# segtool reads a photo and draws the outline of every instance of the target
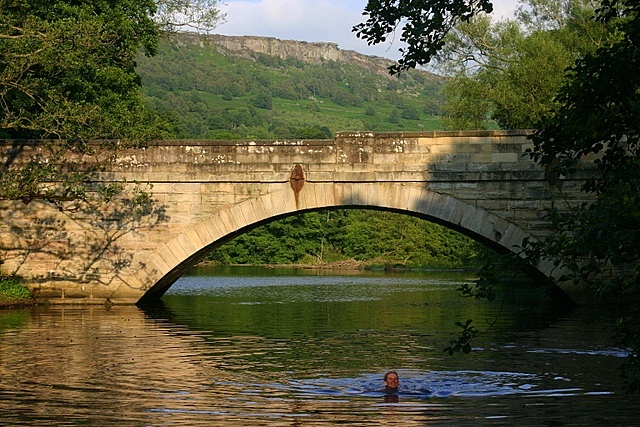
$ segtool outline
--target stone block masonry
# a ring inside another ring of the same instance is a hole
[[[501,251],[514,251],[524,237],[541,238],[548,234],[550,227],[543,210],[551,206],[562,209],[585,198],[579,187],[589,172],[589,164],[584,170],[553,185],[545,180],[544,172],[524,153],[531,145],[526,131],[478,131],[474,132],[401,132],[397,133],[341,132],[332,140],[181,141],[161,141],[145,149],[123,152],[97,179],[103,182],[123,181],[148,184],[156,204],[164,210],[164,219],[154,224],[123,221],[115,227],[88,216],[60,212],[45,201],[0,201],[0,245],[4,271],[15,271],[27,279],[37,298],[54,303],[100,303],[131,304],[161,296],[177,278],[213,248],[255,226],[273,219],[314,209],[349,207],[378,208],[407,213],[450,227]],[[26,145],[16,162],[44,149],[42,143],[33,142]],[[290,180],[295,166],[300,165],[302,174],[294,192]],[[532,271],[542,277],[554,274],[549,266],[532,266]],[[0,146],[6,157],[13,141],[3,141]]]

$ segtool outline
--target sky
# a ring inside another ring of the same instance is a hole
[[[245,35],[274,37],[280,39],[313,42],[336,42],[342,50],[353,50],[369,55],[375,55],[395,59],[399,58],[398,48],[402,46],[398,41],[389,40],[376,46],[368,46],[366,42],[357,38],[351,30],[354,25],[363,22],[362,12],[368,0],[220,0],[219,7],[226,15],[226,21],[218,26],[214,32],[225,35]],[[518,0],[494,0],[494,17],[511,17],[518,4]]]

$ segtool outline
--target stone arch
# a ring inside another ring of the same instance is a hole
[[[331,208],[367,208],[387,210],[417,216],[446,226],[469,236],[499,251],[515,253],[528,234],[514,224],[487,211],[450,196],[436,192],[422,186],[405,183],[357,183],[353,182],[337,183],[319,183],[307,182],[296,198],[288,184],[283,184],[273,191],[224,208],[205,220],[186,229],[151,255],[136,273],[123,278],[123,286],[127,286],[130,294],[135,288],[141,296],[139,302],[158,298],[189,268],[214,247],[264,223],[286,216],[307,211]],[[532,266],[531,275],[548,278],[552,271],[539,266]]]

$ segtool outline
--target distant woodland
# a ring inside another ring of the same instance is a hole
[[[409,216],[388,212],[365,210],[334,210],[319,212],[311,212],[271,222],[239,237],[211,253],[207,260],[221,264],[301,264],[318,265],[353,260],[373,266],[387,268],[465,268],[480,265],[486,252],[479,244],[458,233],[433,223]]]

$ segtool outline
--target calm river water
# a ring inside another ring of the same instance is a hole
[[[143,309],[135,307],[53,307],[22,311],[0,311],[0,426],[208,426],[419,425],[634,426],[640,423],[638,399],[621,392],[619,370],[625,352],[612,346],[609,318],[603,310],[580,308],[569,312],[550,308],[537,290],[525,286],[508,292],[505,300],[491,303],[457,297],[456,287],[472,278],[466,273],[323,275],[308,271],[198,268],[180,279],[158,305]],[[458,328],[453,324],[470,318],[486,332],[476,341],[473,353],[448,356],[442,351]],[[401,384],[396,396],[381,392],[384,371],[398,370]]]

